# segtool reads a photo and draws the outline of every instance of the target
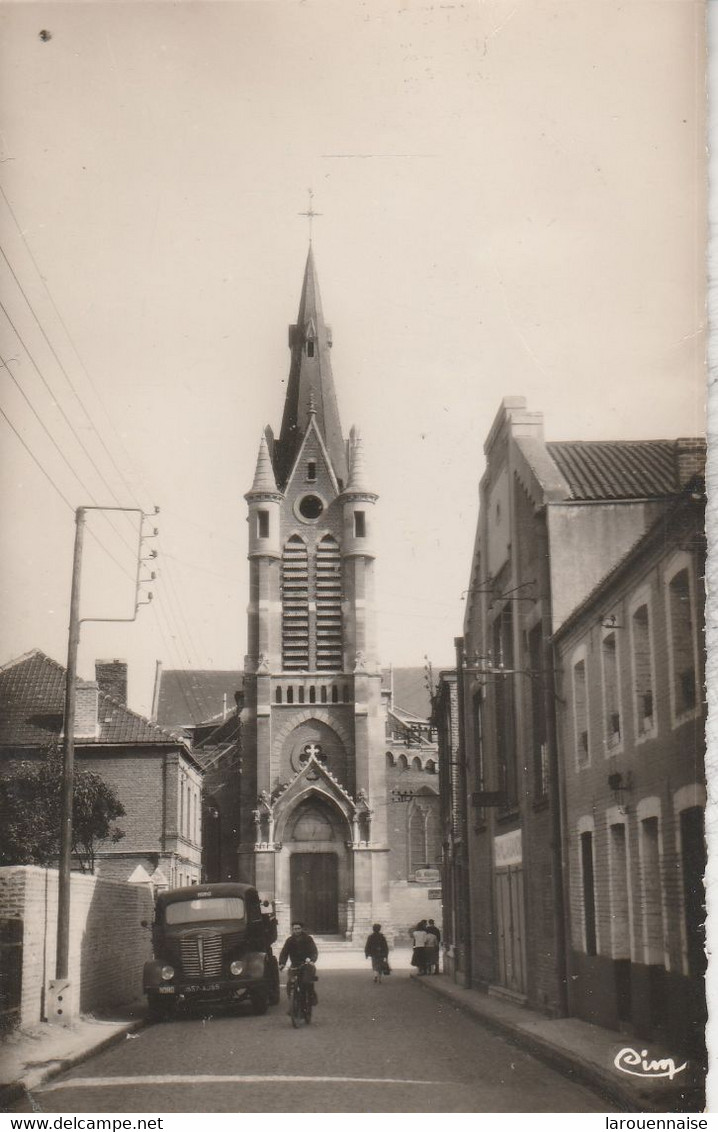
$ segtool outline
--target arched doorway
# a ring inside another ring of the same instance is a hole
[[[347,859],[345,819],[332,803],[315,793],[301,802],[287,820],[285,845],[289,850],[289,891],[291,920],[301,920],[307,931],[321,935],[338,934],[345,926],[347,898],[349,894],[349,863]]]

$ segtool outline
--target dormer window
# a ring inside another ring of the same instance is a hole
[[[306,343],[307,355],[310,359],[314,357],[314,343],[311,339]]]
[[[316,481],[316,467],[317,469],[316,461],[308,461],[307,468],[307,481],[312,482]]]

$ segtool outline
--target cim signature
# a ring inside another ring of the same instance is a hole
[[[631,1047],[624,1047],[619,1051],[614,1059],[615,1067],[625,1073],[639,1077],[654,1078],[667,1077],[672,1080],[675,1075],[686,1069],[688,1062],[676,1067],[674,1060],[670,1058],[655,1060],[647,1060],[648,1051],[644,1049],[640,1053]]]

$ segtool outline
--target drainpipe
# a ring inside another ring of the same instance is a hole
[[[545,660],[543,685],[544,691],[544,709],[546,721],[546,739],[549,755],[549,802],[551,822],[551,845],[554,936],[556,944],[556,966],[559,1016],[564,1017],[568,1016],[568,979],[565,880],[563,853],[562,792],[560,776],[556,721],[557,700],[555,682],[555,658],[553,646],[550,642],[544,651]],[[552,623],[552,609],[549,583],[546,587],[548,597],[544,623],[550,627]],[[545,525],[544,530],[546,563],[548,560],[548,531]],[[546,514],[543,522],[548,523]]]
[[[464,637],[456,637],[454,641],[456,654],[458,720],[458,740],[457,761],[459,770],[458,783],[460,807],[459,813],[463,863],[460,888],[454,892],[463,923],[465,944],[465,974],[467,987],[472,987],[472,942],[469,870],[468,822],[467,818],[468,796],[465,717],[464,712]]]

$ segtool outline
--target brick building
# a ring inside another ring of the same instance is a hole
[[[77,680],[75,750],[77,767],[98,773],[115,792],[127,814],[117,822],[126,835],[116,844],[101,844],[96,855],[96,874],[107,879],[126,881],[138,867],[160,884],[183,885],[198,883],[201,877],[202,806],[202,770],[186,741],[126,708],[127,670],[123,661],[97,661],[95,681]],[[14,762],[44,758],[50,746],[61,743],[66,670],[38,649],[0,667],[0,766],[5,774]]]
[[[569,1005],[572,1015],[695,1052],[702,1047],[706,1014],[703,978],[705,969],[703,872],[705,867],[704,816],[705,799],[702,618],[705,554],[703,497],[699,486],[663,515],[560,627],[554,638],[559,685],[558,736],[565,816],[569,935]]]
[[[541,414],[527,411],[524,398],[504,399],[485,443],[486,469],[480,483],[480,505],[462,640],[457,641],[456,692],[445,674],[439,694],[442,786],[457,780],[467,799],[466,811],[450,817],[462,842],[449,842],[444,888],[457,893],[468,890],[467,948],[458,957],[457,977],[556,1014],[567,1011],[566,941],[556,712],[557,698],[551,637],[560,625],[660,516],[670,508],[702,460],[705,448],[699,441],[545,442]]]

